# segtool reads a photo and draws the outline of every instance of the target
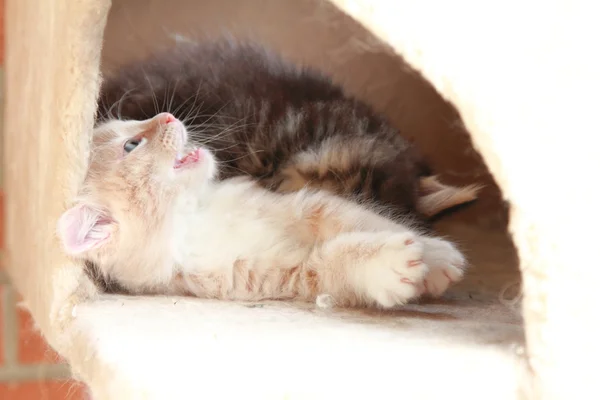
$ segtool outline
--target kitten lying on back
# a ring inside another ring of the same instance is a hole
[[[352,97],[316,71],[289,63],[256,44],[206,40],[198,44],[184,45],[159,53],[148,59],[124,66],[105,77],[99,101],[100,122],[114,114],[120,119],[142,120],[164,111],[170,112],[184,121],[190,129],[190,140],[197,145],[205,145],[213,151],[221,164],[221,179],[244,175],[253,176],[262,187],[281,193],[296,191],[306,186],[326,190],[348,198],[375,202],[393,208],[396,214],[422,222],[448,208],[475,200],[478,187],[458,188],[442,184],[430,175],[429,169],[415,147],[382,117],[364,103]]]
[[[404,303],[425,293],[437,296],[443,293],[451,283],[462,278],[465,258],[447,241],[422,235],[411,227],[394,222],[367,208],[323,191],[302,190],[287,194],[272,193],[246,177],[216,181],[217,165],[210,151],[201,147],[190,146],[185,126],[171,114],[163,113],[145,121],[111,121],[95,128],[89,169],[84,185],[74,206],[61,215],[58,225],[59,235],[68,254],[92,261],[104,275],[116,281],[131,293],[189,295],[207,298],[238,300],[284,299],[315,300],[318,294],[330,294],[338,305],[372,305],[390,307]]]

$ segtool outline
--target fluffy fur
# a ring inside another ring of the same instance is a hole
[[[184,121],[190,130],[191,142],[209,147],[221,162],[221,179],[249,175],[261,186],[280,193],[294,192],[306,187],[325,190],[347,198],[378,203],[386,206],[405,219],[409,217],[421,222],[451,207],[469,202],[476,198],[478,188],[474,186],[459,188],[443,185],[431,185],[420,180],[431,175],[431,171],[416,149],[388,121],[362,102],[350,96],[320,73],[289,63],[258,45],[222,40],[183,45],[155,55],[148,59],[125,66],[107,76],[102,88],[99,104],[100,123],[111,118],[142,120],[164,111],[170,112]]]
[[[390,307],[404,303],[425,293],[435,296],[442,294],[450,284],[462,277],[466,259],[450,242],[424,235],[407,225],[394,222],[369,208],[322,191],[305,188],[292,193],[281,194],[268,191],[251,179],[239,177],[216,181],[218,166],[210,150],[189,145],[185,125],[166,112],[144,121],[109,121],[95,129],[89,170],[80,196],[59,221],[58,231],[67,253],[93,261],[102,275],[116,281],[131,293],[191,295],[206,298],[237,300],[294,299],[314,301],[319,294],[328,294],[340,305],[372,305]]]

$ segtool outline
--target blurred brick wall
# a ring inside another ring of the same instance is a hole
[[[68,379],[70,375],[67,366],[63,364],[57,354],[49,348],[43,338],[39,336],[34,328],[30,315],[25,311],[17,307],[19,296],[9,283],[5,273],[0,265],[0,400],[75,400],[84,399],[84,389],[74,381]],[[0,0],[0,107],[4,108],[4,86],[3,82],[4,50],[4,0]],[[0,190],[0,248],[4,247],[4,219],[3,194]],[[3,119],[0,111],[0,127]]]

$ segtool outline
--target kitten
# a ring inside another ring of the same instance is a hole
[[[223,40],[182,46],[168,50],[146,60],[123,67],[104,80],[99,101],[99,123],[111,118],[142,120],[163,111],[170,112],[184,121],[189,128],[191,141],[195,144],[209,146],[221,163],[221,179],[250,174],[263,187],[281,193],[288,193],[307,187],[325,190],[354,200],[376,202],[389,207],[405,219],[410,216],[422,222],[449,208],[475,200],[479,187],[473,186],[459,188],[441,184],[433,175],[415,148],[381,116],[364,103],[348,95],[328,78],[315,71],[293,65],[255,44],[244,44]]]
[[[210,150],[190,143],[185,125],[168,112],[143,121],[110,121],[100,125],[94,130],[89,169],[82,189],[74,205],[61,216],[57,230],[67,253],[91,261],[103,275],[134,294],[168,294],[232,300],[290,299],[312,301],[320,294],[329,294],[339,306],[376,306],[386,308],[403,304],[425,293],[440,296],[451,283],[461,279],[466,263],[462,254],[449,242],[424,235],[409,226],[386,218],[367,207],[331,194],[306,188],[290,193],[275,193],[244,177],[216,180],[218,165]]]

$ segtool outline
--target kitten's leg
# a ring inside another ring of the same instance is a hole
[[[338,237],[350,234],[357,235],[357,231],[368,234],[364,237],[371,237],[376,234],[382,238],[396,234],[403,233],[417,237],[422,245],[423,259],[429,270],[426,277],[419,285],[419,294],[426,293],[436,297],[444,293],[449,285],[462,279],[466,265],[465,256],[451,243],[443,239],[426,236],[414,230],[409,226],[384,217],[364,207],[331,196],[318,194],[304,198],[302,219],[310,222],[312,234],[328,246],[339,241]]]
[[[300,226],[307,225],[312,238],[322,241],[333,239],[342,233],[355,232],[379,232],[383,231],[394,232],[406,232],[414,230],[410,226],[396,222],[373,211],[369,205],[360,205],[323,192],[302,191],[295,195],[295,199],[290,208],[296,212],[294,216]]]
[[[423,261],[423,252],[425,245],[418,236],[410,232],[397,233],[393,232],[356,232],[342,234],[336,238],[325,243],[314,251],[307,266],[318,276],[320,293],[331,295],[338,305],[376,305],[386,308],[404,304],[420,295],[423,290],[424,281],[430,270],[428,265]]]

